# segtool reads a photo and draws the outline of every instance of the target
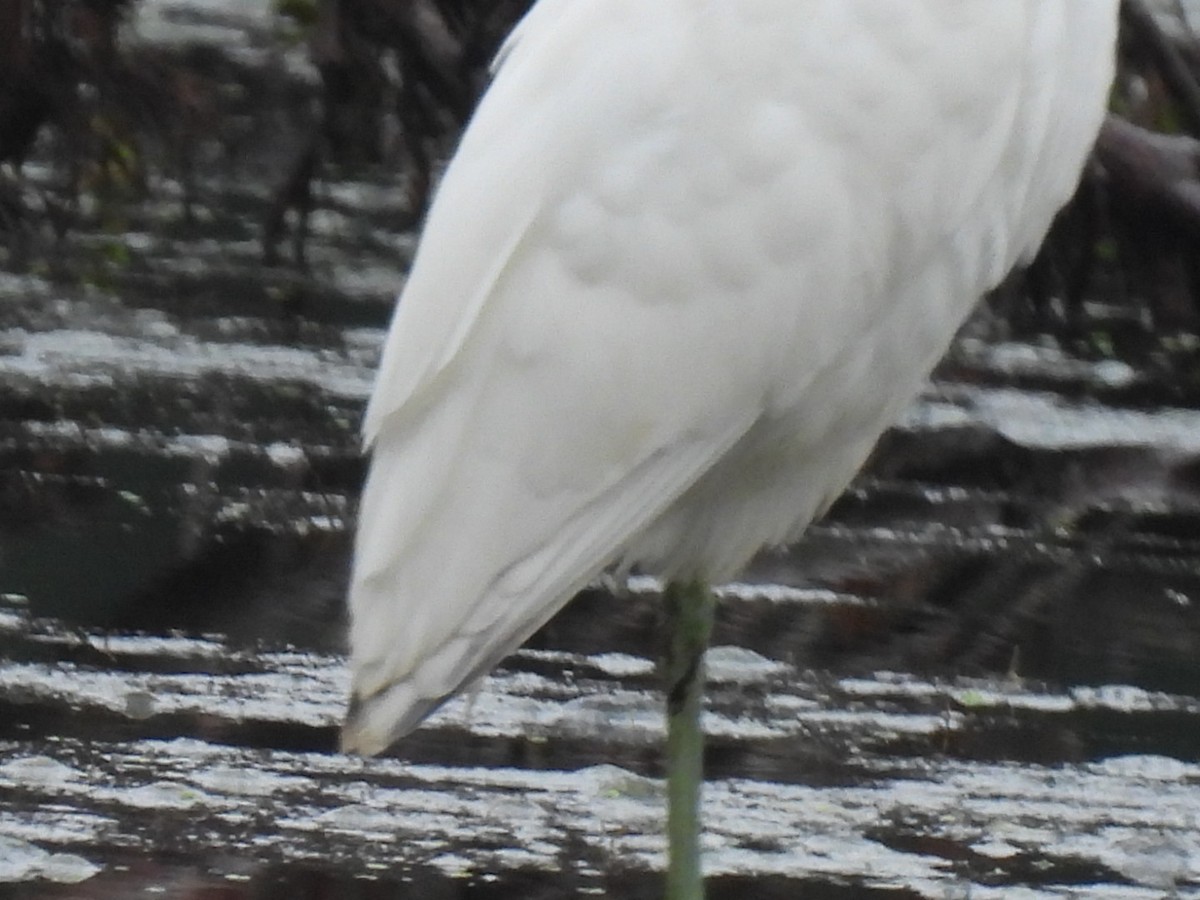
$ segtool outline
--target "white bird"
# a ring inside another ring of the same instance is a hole
[[[1102,119],[1112,74],[1118,0],[539,0],[503,46],[494,79],[442,181],[390,330],[364,430],[374,455],[362,502],[350,599],[353,699],[343,738],[346,750],[376,754],[413,728],[434,706],[492,668],[603,570],[632,565],[667,579],[724,580],[764,546],[791,541],[842,491],[879,436],[916,392],[978,298],[1038,247],[1055,213],[1071,196]]]

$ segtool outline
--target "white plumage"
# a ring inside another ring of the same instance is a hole
[[[376,753],[415,726],[434,705],[499,662],[606,566],[631,563],[666,577],[726,578],[762,546],[792,539],[844,488],[882,431],[915,393],[973,303],[1038,245],[1058,208],[1069,198],[1099,126],[1112,72],[1117,0],[539,0],[503,49],[497,74],[442,182],[389,334],[364,429],[375,453],[362,503],[350,604],[354,694],[343,746]]]

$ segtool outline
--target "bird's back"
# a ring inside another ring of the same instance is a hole
[[[606,565],[634,562],[665,575],[729,575],[762,545],[791,538],[844,487],[880,433],[915,392],[972,304],[1040,241],[1055,211],[1068,199],[1100,121],[1112,66],[1117,0],[541,0],[520,27],[439,191],[391,330],[365,426],[375,454],[362,505],[351,598],[354,699],[344,741],[352,749],[375,753],[415,725],[430,708],[512,650]]]

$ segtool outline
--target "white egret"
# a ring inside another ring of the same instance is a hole
[[[364,431],[374,454],[362,501],[350,600],[353,697],[343,747],[369,755],[384,750],[450,695],[492,668],[604,569],[634,565],[679,584],[699,585],[732,576],[759,548],[792,540],[842,491],[893,416],[910,401],[977,299],[1034,250],[1073,189],[1101,122],[1112,75],[1118,0],[538,0],[500,53],[495,77],[441,183],[388,337]],[[696,625],[676,651],[684,675],[699,671],[712,599],[703,589],[676,587],[670,605]],[[671,681],[674,705],[697,716],[698,692]],[[699,742],[682,740],[670,750],[698,773]],[[681,787],[680,809],[695,801],[695,789]]]

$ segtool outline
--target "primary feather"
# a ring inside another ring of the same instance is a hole
[[[498,72],[440,186],[391,328],[364,429],[374,455],[362,503],[350,600],[353,697],[343,745],[376,753],[416,725],[428,711],[515,648],[606,566],[631,563],[664,576],[719,578],[732,574],[760,547],[792,538],[842,490],[881,432],[916,391],[974,301],[1035,247],[1074,186],[1101,119],[1112,68],[1116,0],[539,0],[504,47]]]

